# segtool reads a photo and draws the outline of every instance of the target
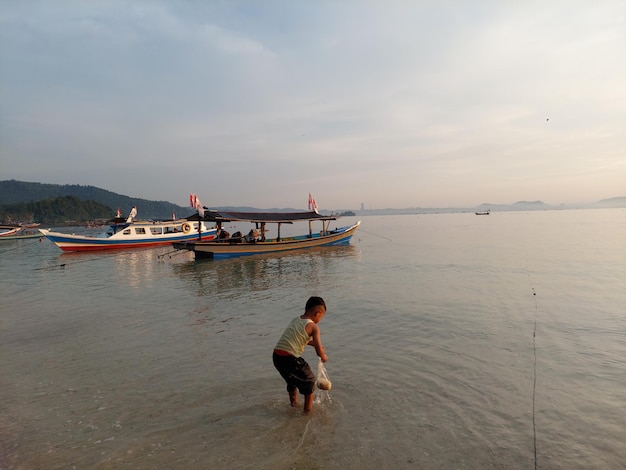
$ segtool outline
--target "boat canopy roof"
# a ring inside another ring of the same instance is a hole
[[[203,220],[217,222],[243,221],[259,223],[292,223],[298,221],[321,220],[336,220],[336,216],[324,216],[313,211],[307,212],[246,212],[218,211],[210,210],[205,212]]]

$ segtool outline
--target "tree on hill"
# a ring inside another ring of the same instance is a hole
[[[83,201],[75,196],[63,196],[34,202],[11,204],[0,206],[0,220],[9,223],[33,221],[45,224],[61,224],[71,221],[78,223],[83,223],[99,219],[111,219],[115,214],[111,208],[95,201]]]
[[[140,218],[151,219],[170,219],[173,212],[181,218],[190,215],[195,211],[188,207],[182,207],[166,201],[152,201],[120,195],[106,190],[91,186],[46,184],[11,180],[0,181],[0,205],[35,202],[65,196],[74,196],[83,201],[95,201],[101,204],[115,209],[120,208],[123,214],[128,214],[133,207],[137,207]]]

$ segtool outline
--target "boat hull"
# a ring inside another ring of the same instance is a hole
[[[178,242],[173,244],[174,248],[194,251],[196,258],[206,258],[221,259],[262,254],[273,253],[327,246],[340,245],[347,245],[360,225],[360,221],[353,225],[333,230],[324,235],[319,234],[291,237],[280,240],[257,241],[252,243],[228,240],[217,240],[206,242]]]
[[[169,245],[175,242],[182,242],[195,240],[208,241],[214,239],[217,233],[215,228],[209,229],[205,227],[201,233],[191,230],[186,233],[180,232],[155,235],[151,235],[151,230],[160,226],[156,224],[151,225],[147,224],[142,225],[130,224],[131,232],[127,235],[121,231],[110,237],[98,237],[68,234],[57,232],[53,232],[49,230],[39,229],[42,234],[49,239],[58,247],[64,251],[78,252],[120,249],[142,248]],[[137,228],[144,228],[145,235],[138,235],[132,232],[137,232]]]
[[[44,237],[44,235],[40,233],[36,233],[20,234],[19,233],[14,235],[9,235],[0,237],[0,241],[14,240],[27,239],[36,238],[40,238]]]
[[[10,228],[6,229],[0,233],[0,238],[7,237],[11,237],[18,233],[20,230],[19,226],[14,228]]]

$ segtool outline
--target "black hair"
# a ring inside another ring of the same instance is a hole
[[[324,300],[320,297],[316,296],[313,296],[308,299],[306,303],[305,310],[307,311],[317,306],[323,306],[326,310],[326,305]]]

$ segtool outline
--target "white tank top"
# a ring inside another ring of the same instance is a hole
[[[310,337],[305,330],[306,325],[313,320],[309,319],[303,319],[299,317],[295,317],[290,323],[281,336],[276,345],[275,349],[281,350],[289,353],[296,357],[300,357],[309,341]]]

